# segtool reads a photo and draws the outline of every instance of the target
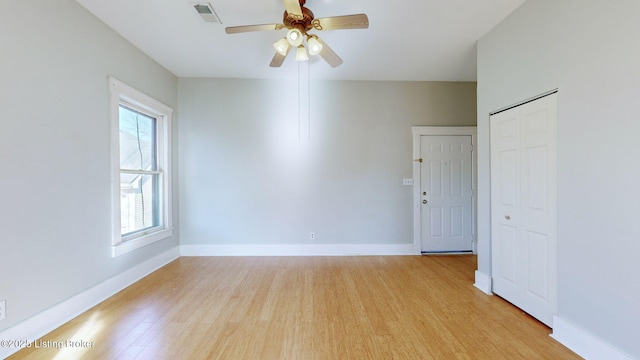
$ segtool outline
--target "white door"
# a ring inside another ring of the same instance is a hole
[[[556,311],[557,281],[557,153],[556,145],[557,121],[557,93],[539,99],[491,116],[490,120],[491,176],[492,291],[551,327],[552,317]]]
[[[422,252],[464,252],[473,250],[473,200],[472,183],[473,179],[472,170],[472,136],[420,136],[420,157],[422,161],[420,168],[421,246]]]

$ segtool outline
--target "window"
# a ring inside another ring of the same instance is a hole
[[[171,212],[170,151],[170,134],[172,109],[115,79],[110,78],[112,122],[112,138],[113,226],[112,255],[117,256],[155,242],[172,235]]]

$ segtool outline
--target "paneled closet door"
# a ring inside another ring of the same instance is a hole
[[[557,309],[557,92],[490,116],[491,146],[491,218],[492,246],[492,289],[494,293],[504,298],[547,325],[552,327],[552,319]]]

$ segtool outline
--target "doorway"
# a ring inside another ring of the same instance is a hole
[[[468,253],[475,252],[476,223],[475,214],[476,199],[475,195],[476,181],[476,127],[439,127],[417,126],[412,128],[413,135],[414,175],[414,246],[417,253],[427,254],[436,253]]]

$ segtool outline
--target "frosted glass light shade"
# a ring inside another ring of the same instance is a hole
[[[296,61],[308,61],[309,59],[309,58],[303,45],[299,45],[301,46],[298,46],[296,56]]]
[[[287,34],[287,40],[291,46],[300,46],[304,40],[302,32],[299,30],[294,28],[294,29],[289,30]]]
[[[316,37],[310,37],[307,42],[309,47],[309,54],[313,56],[319,54],[323,49],[323,45],[318,41]]]
[[[290,48],[290,44],[286,38],[283,38],[278,41],[273,44],[273,45],[277,52],[284,56],[286,56],[287,55]]]

